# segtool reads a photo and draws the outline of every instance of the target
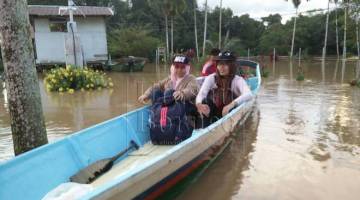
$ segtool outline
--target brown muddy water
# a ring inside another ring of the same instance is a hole
[[[295,81],[298,63],[293,63],[292,70],[288,62],[278,62],[274,67],[268,63],[266,68],[270,72],[270,76],[264,79],[257,101],[257,107],[253,112],[249,120],[236,131],[235,140],[211,166],[176,199],[182,200],[191,199],[342,199],[359,199],[360,195],[360,89],[349,86],[348,81],[355,77],[355,63],[348,62],[345,68],[341,68],[341,63],[327,62],[323,71],[320,63],[315,61],[301,63],[305,73],[305,81],[299,82]],[[109,73],[115,85],[114,89],[88,92],[77,92],[73,94],[46,93],[41,80],[40,83],[43,106],[49,140],[52,142],[76,131],[111,118],[141,106],[136,100],[142,91],[153,82],[166,76],[169,70],[165,67],[156,70],[154,65],[147,65],[143,73]],[[0,91],[0,162],[10,159],[13,155],[8,107],[4,93]]]

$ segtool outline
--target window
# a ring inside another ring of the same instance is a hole
[[[49,20],[49,24],[50,32],[67,32],[67,22],[66,18],[50,18]]]

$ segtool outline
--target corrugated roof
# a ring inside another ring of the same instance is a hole
[[[35,5],[30,5],[28,6],[29,10],[29,15],[44,16],[57,16],[68,15],[68,11],[61,9],[61,13],[59,8],[66,8],[66,6],[55,6]],[[111,8],[107,7],[103,7],[83,6],[77,6],[78,9],[74,11],[74,15],[77,16],[83,16],[81,15],[90,16],[110,16],[114,15],[114,14]]]

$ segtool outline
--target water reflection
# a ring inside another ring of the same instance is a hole
[[[325,68],[326,62],[323,58],[322,61],[321,69],[322,75],[322,82],[326,81],[325,80]]]
[[[290,75],[289,74],[290,80],[293,80],[293,63],[291,60],[289,63],[289,68],[290,68],[289,73]]]
[[[238,192],[242,184],[243,179],[247,170],[249,169],[251,164],[249,161],[251,157],[251,154],[254,150],[254,144],[256,141],[257,131],[260,118],[260,110],[255,109],[246,122],[235,131],[235,136],[230,148],[226,149],[216,162],[206,170],[206,175],[199,178],[196,183],[190,186],[191,190],[187,190],[180,195],[177,199],[195,199],[209,199],[207,200],[229,199],[234,194]],[[206,188],[206,190],[202,189]]]
[[[345,72],[346,66],[346,59],[342,59],[342,64],[341,79],[341,83],[345,82],[344,81]]]
[[[336,81],[337,77],[337,75],[339,63],[340,62],[338,58],[336,61],[336,66],[334,71],[333,80],[334,81]]]
[[[246,133],[250,134],[256,134],[257,138],[252,145],[253,151],[242,159],[249,158],[249,164],[244,168],[235,164],[233,168],[223,165],[216,165],[212,171],[204,174],[203,181],[192,186],[181,199],[191,199],[198,196],[204,199],[350,199],[357,199],[360,194],[360,180],[353,177],[360,177],[360,135],[359,131],[360,111],[360,89],[351,87],[347,84],[339,84],[340,80],[333,81],[334,77],[324,76],[322,74],[333,74],[338,64],[334,62],[326,62],[325,68],[321,70],[321,62],[312,61],[303,63],[306,81],[300,82],[291,80],[291,63],[277,63],[277,72],[269,79],[265,79],[258,98],[261,116],[257,133]],[[355,63],[348,62],[344,70],[343,82],[347,82],[354,77]],[[221,162],[233,164],[231,159],[226,154]],[[212,180],[223,179],[223,175],[229,181],[218,184]],[[227,175],[238,169],[238,174]],[[238,177],[238,182],[232,181]],[[227,184],[227,189],[223,186]],[[224,172],[226,169],[229,173]]]

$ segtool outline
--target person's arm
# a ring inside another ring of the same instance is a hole
[[[186,88],[182,90],[183,95],[184,93],[185,99],[186,100],[190,100],[194,98],[197,94],[199,90],[199,88],[195,77],[192,76],[191,79],[188,84]]]
[[[208,76],[209,74],[208,75],[207,71],[211,64],[208,60],[203,66],[202,69],[202,73],[201,71],[202,76]]]
[[[201,104],[202,102],[207,96],[210,90],[211,90],[215,83],[215,80],[214,75],[210,75],[206,77],[204,81],[196,98],[196,104]]]
[[[229,113],[232,109],[236,107],[242,103],[249,100],[253,97],[252,93],[246,82],[242,77],[238,77],[235,81],[235,87],[240,90],[241,95],[234,100],[223,108],[222,113],[223,117],[224,116]]]
[[[249,100],[253,98],[252,92],[251,91],[248,85],[245,80],[241,77],[239,77],[236,81],[236,86],[239,90],[241,93],[241,95],[234,100],[234,103],[236,103],[236,105],[240,105],[240,104]]]
[[[147,89],[144,93],[143,96],[147,96],[145,97],[149,98],[151,94],[154,89],[159,89],[164,90],[166,82],[167,83],[169,79],[170,78],[166,78],[156,83],[152,86]]]

